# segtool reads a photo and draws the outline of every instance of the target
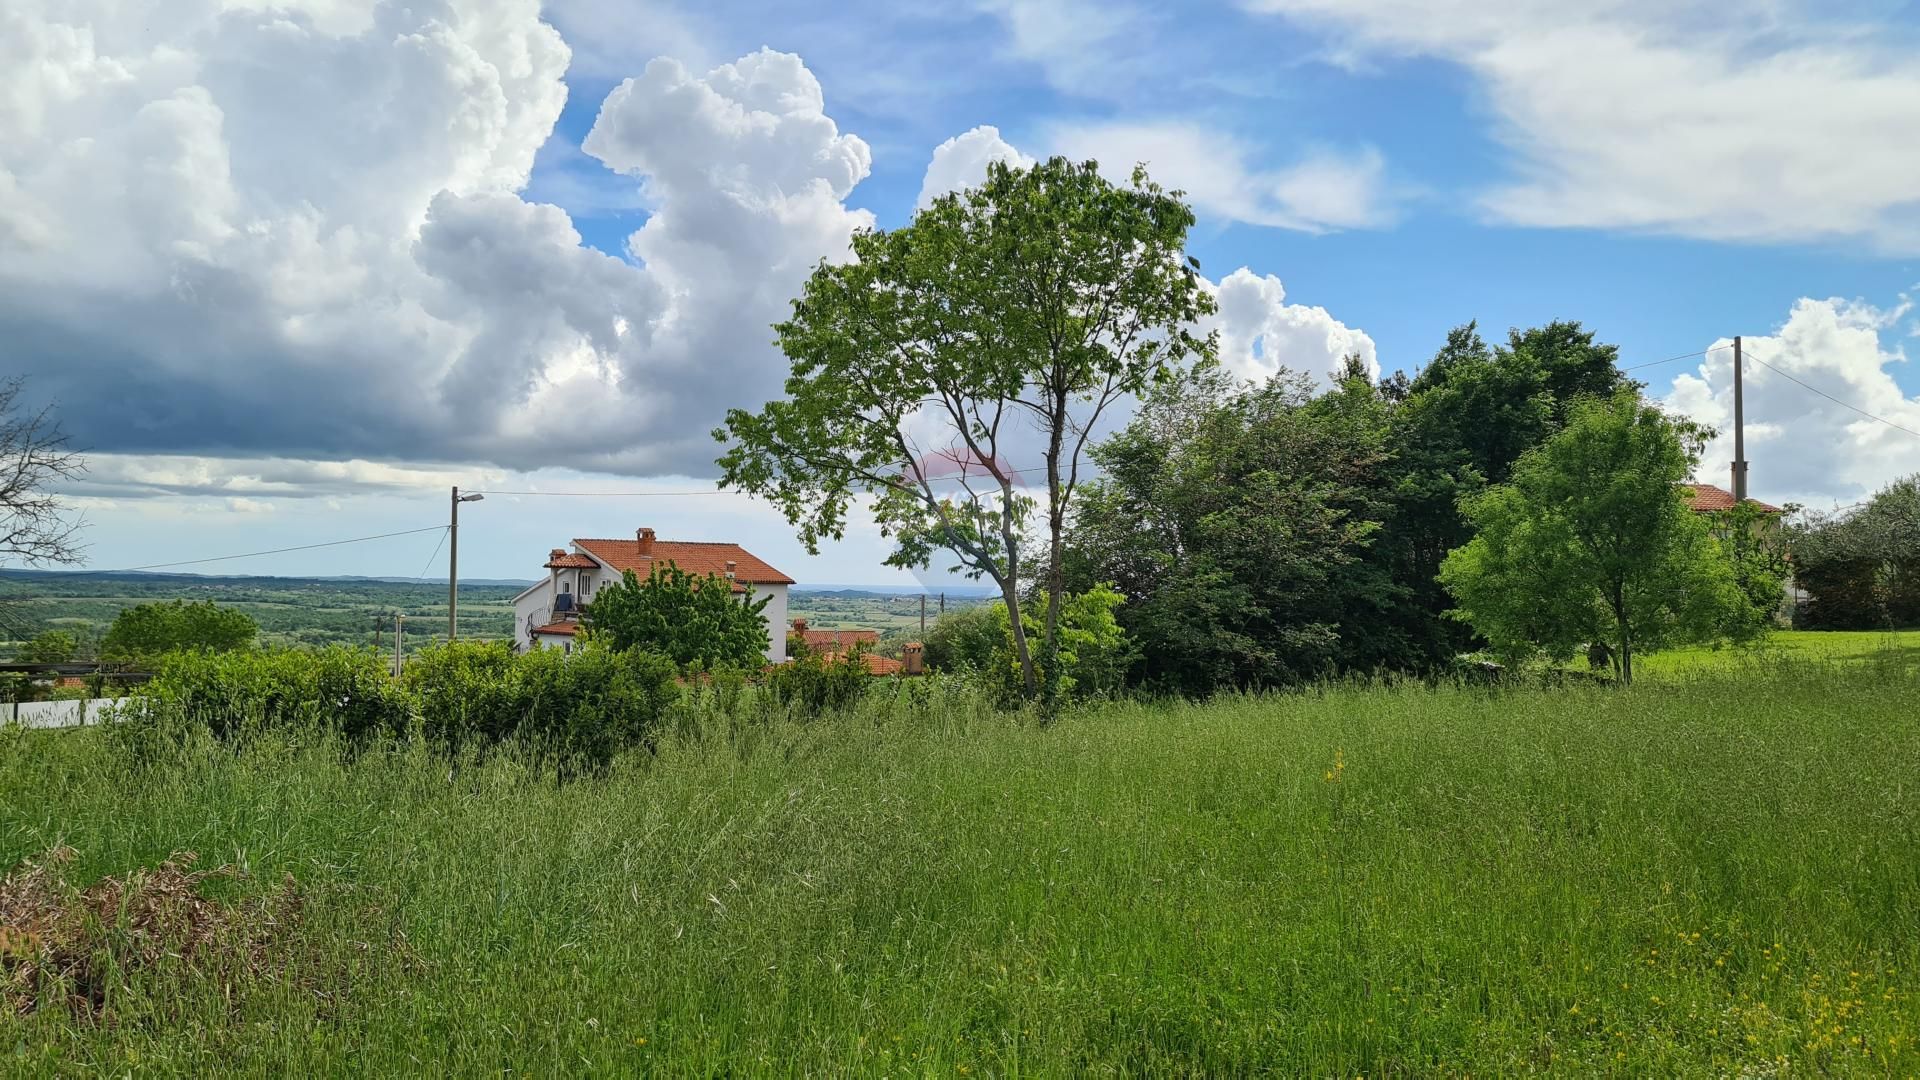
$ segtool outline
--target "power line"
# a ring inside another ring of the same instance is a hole
[[[92,570],[84,572],[99,574],[124,573],[189,565],[196,565],[338,546],[417,534],[447,528],[443,525],[435,525],[421,528],[332,541],[253,552],[130,567],[111,570]]]
[[[420,573],[416,577],[416,583],[422,582],[427,571],[431,567],[439,552],[446,542],[450,528],[446,526],[440,526],[442,534]]]
[[[1666,364],[1685,359],[1705,356],[1712,352],[1730,349],[1731,344],[1684,354],[1620,369],[1623,373]]]
[[[1891,421],[1862,409],[1825,392],[1772,365],[1749,354],[1748,358],[1807,390],[1856,413],[1911,435],[1920,436],[1920,432]]]

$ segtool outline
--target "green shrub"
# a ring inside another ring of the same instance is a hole
[[[333,646],[319,651],[183,652],[162,657],[155,677],[137,692],[155,718],[201,725],[224,739],[253,730],[290,728],[336,731],[355,740],[375,733],[404,734],[409,716],[408,698],[387,672],[383,658],[369,650]]]
[[[369,651],[346,649],[217,654],[184,652],[165,659],[156,677],[139,692],[149,719],[202,727],[223,740],[266,729],[336,731],[354,741],[373,734],[407,735],[416,716],[420,736],[450,751],[519,741],[541,756],[602,767],[621,749],[652,743],[666,710],[680,696],[672,661],[650,653],[589,648],[568,654],[549,649],[516,656],[500,643],[458,642],[422,649],[398,682],[388,674],[383,658]]]
[[[665,712],[679,696],[676,665],[665,656],[634,650],[619,652],[601,648],[589,648],[568,654],[543,648],[515,657],[507,682],[510,718],[518,722],[517,735],[539,751],[603,767],[623,748],[652,745]]]
[[[774,699],[794,713],[810,717],[829,711],[845,710],[857,702],[872,680],[860,650],[848,650],[837,655],[826,656],[810,651],[772,669],[768,677],[768,688]]]
[[[621,749],[652,743],[666,709],[680,696],[673,661],[651,653],[591,647],[569,653],[544,649],[516,655],[503,643],[458,642],[424,649],[408,666],[404,681],[427,738],[451,747],[496,745],[511,740],[520,740],[539,753],[604,765]]]
[[[517,681],[512,677],[517,658],[505,642],[457,641],[425,648],[409,661],[404,670],[404,685],[421,720],[422,732],[430,739],[456,747],[475,742],[483,745],[500,742],[512,734],[518,723]]]

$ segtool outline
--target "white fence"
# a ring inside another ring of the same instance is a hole
[[[119,699],[101,698],[89,700],[65,700],[22,702],[0,702],[0,723],[14,723],[30,728],[61,728],[102,723],[111,716],[111,712],[119,703]]]

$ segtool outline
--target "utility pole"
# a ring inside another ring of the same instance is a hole
[[[457,567],[458,545],[458,508],[461,503],[479,501],[485,497],[481,492],[462,496],[458,487],[454,485],[451,489],[450,516],[448,540],[450,553],[449,560],[449,594],[448,637],[449,643],[457,637]]]
[[[394,616],[395,622],[394,673],[395,678],[401,677],[404,661],[404,623],[406,616],[402,613],[396,612]]]
[[[1747,500],[1747,472],[1748,464],[1744,456],[1743,364],[1742,337],[1736,336],[1733,340],[1734,366],[1734,459],[1732,469],[1733,496],[1737,506]]]
[[[926,631],[927,603],[927,595],[923,592],[919,596],[920,604],[920,634],[924,638]]]
[[[944,591],[939,596],[939,616],[944,617],[946,602]]]

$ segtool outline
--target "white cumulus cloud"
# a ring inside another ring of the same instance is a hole
[[[1907,396],[1894,380],[1891,368],[1908,360],[1895,338],[1908,304],[1883,309],[1860,301],[1802,298],[1773,335],[1743,337],[1745,440],[1750,495],[1777,504],[1793,500],[1818,509],[1866,497],[1893,479],[1915,473],[1920,454],[1920,397]],[[1719,435],[1706,450],[1698,479],[1725,487],[1731,483],[1733,398],[1731,340],[1716,341],[1695,372],[1677,377],[1666,405],[1718,429]]]
[[[1920,129],[1920,32],[1891,12],[1857,15],[1798,0],[1732,6],[1698,0],[1538,0],[1492,5],[1474,0],[1242,0],[1248,9],[1275,13],[1328,31],[1350,56],[1433,56],[1458,64],[1477,78],[1497,123],[1492,133],[1513,152],[1515,177],[1482,194],[1483,207],[1497,219],[1524,225],[1629,228],[1724,240],[1849,242],[1902,253],[1920,252],[1920,141],[1902,134]]]
[[[1257,275],[1244,266],[1223,278],[1214,288],[1218,310],[1203,330],[1218,329],[1221,365],[1245,379],[1263,380],[1283,368],[1313,376],[1324,387],[1341,373],[1347,356],[1359,356],[1370,379],[1377,380],[1380,370],[1375,343],[1365,331],[1347,326],[1322,307],[1286,303],[1286,294],[1281,279],[1272,275]]]
[[[609,94],[583,149],[626,177],[650,214],[620,259],[586,247],[566,212],[525,198],[530,171],[565,102],[569,50],[532,0],[272,0],[22,0],[0,13],[0,348],[37,394],[57,399],[70,430],[96,454],[483,463],[518,469],[563,466],[657,473],[708,471],[715,448],[707,434],[726,404],[751,405],[777,393],[785,369],[769,330],[818,259],[845,257],[850,232],[872,221],[843,202],[870,167],[868,147],[829,118],[820,85],[798,58],[765,50],[702,73],[659,59]]]
[[[979,185],[985,181],[989,164],[999,162],[1022,168],[1032,165],[1033,160],[1005,141],[996,127],[984,124],[947,140],[936,147],[925,174],[916,206],[924,209],[940,195]]]
[[[1347,152],[1318,147],[1286,165],[1270,169],[1256,167],[1249,161],[1254,151],[1240,140],[1198,124],[1183,122],[1114,122],[1060,125],[1052,133],[1052,147],[1074,160],[1098,159],[1104,172],[1118,179],[1128,176],[1136,164],[1144,164],[1151,178],[1168,188],[1184,191],[1199,212],[1228,220],[1311,232],[1384,225],[1394,220],[1395,212],[1382,156],[1370,146]]]

